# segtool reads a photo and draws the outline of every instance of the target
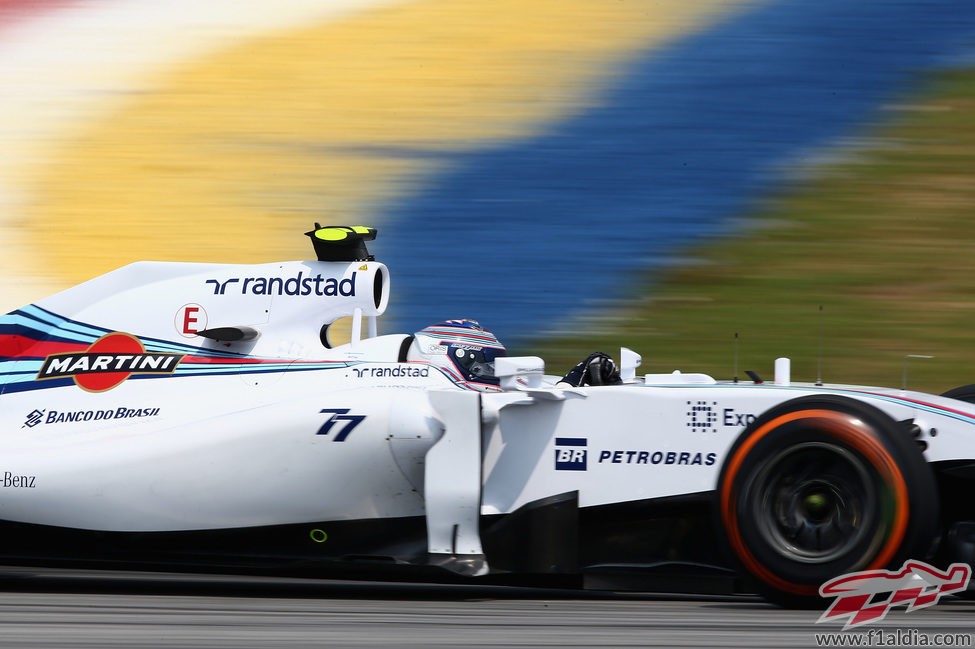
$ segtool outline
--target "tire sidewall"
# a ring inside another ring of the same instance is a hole
[[[738,567],[755,580],[761,592],[775,601],[792,606],[818,605],[824,602],[818,595],[819,586],[831,578],[850,572],[899,565],[907,558],[926,558],[937,526],[937,495],[934,477],[916,444],[911,440],[904,427],[874,406],[845,397],[825,395],[792,399],[764,413],[744,430],[728,453],[719,476],[717,514],[726,545]],[[765,512],[756,512],[749,501],[757,477],[766,463],[791,448],[807,443],[822,444],[841,449],[866,468],[881,510],[863,518],[872,528],[840,555],[827,561],[804,561],[782,554],[766,541],[754,523]]]

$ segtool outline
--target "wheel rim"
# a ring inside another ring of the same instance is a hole
[[[864,540],[874,530],[880,509],[880,503],[870,470],[864,460],[844,447],[823,442],[808,442],[795,445],[778,453],[756,474],[747,491],[751,500],[749,511],[753,513],[755,525],[765,543],[777,553],[788,559],[804,563],[825,563],[841,557]]]

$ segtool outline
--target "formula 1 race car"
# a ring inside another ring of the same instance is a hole
[[[377,335],[377,322],[390,300],[390,272],[365,249],[377,232],[369,227],[317,227],[310,232],[318,260],[251,265],[143,262],[127,266],[0,317],[0,563],[258,573],[577,585],[595,589],[762,593],[781,604],[806,605],[818,600],[819,585],[847,572],[900,566],[905,559],[975,563],[975,387],[937,396],[897,389],[792,383],[786,358],[777,361],[774,381],[720,382],[704,374],[637,374],[640,356],[623,348],[616,381],[559,382],[537,357],[508,357],[495,337],[470,320],[446,321],[413,334]]]

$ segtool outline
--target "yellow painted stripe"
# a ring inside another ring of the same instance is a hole
[[[29,213],[33,242],[68,282],[76,282],[136,259],[254,262],[310,256],[301,233],[317,220],[325,224],[374,223],[383,206],[410,193],[438,168],[434,156],[414,156],[411,152],[473,149],[490,143],[532,135],[559,118],[584,109],[621,61],[701,26],[741,3],[730,0],[428,0],[375,10],[345,20],[269,36],[203,60],[191,62],[152,84],[156,91],[133,97],[123,110],[64,148],[57,162],[40,171]]]

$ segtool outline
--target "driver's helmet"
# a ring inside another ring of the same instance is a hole
[[[426,361],[440,368],[457,381],[478,389],[486,390],[499,389],[500,381],[495,377],[494,358],[507,354],[505,348],[493,334],[483,329],[478,322],[468,319],[447,321],[429,326],[414,334],[414,338],[407,355],[407,361]]]

